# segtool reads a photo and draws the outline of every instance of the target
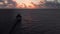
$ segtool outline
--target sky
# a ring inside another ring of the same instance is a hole
[[[57,1],[60,3],[60,0]]]
[[[53,0],[46,0],[49,1],[55,1]],[[57,1],[60,3],[60,0]],[[3,0],[0,0],[1,1]]]
[[[49,1],[55,1],[53,0],[46,0]]]
[[[8,2],[14,5],[14,8],[16,6],[16,2],[13,2],[14,1],[8,0]],[[35,1],[34,3],[39,5],[39,3],[38,2],[39,0],[37,1],[36,0],[32,0]],[[54,1],[54,0],[47,0],[47,1]],[[29,3],[25,1],[24,3],[26,4],[26,3]],[[60,3],[60,0],[57,1]],[[27,6],[30,5],[28,4]],[[22,0],[20,0],[22,2]],[[1,1],[1,0],[0,0]],[[36,3],[35,2],[36,2]],[[19,5],[18,5],[19,6]]]
[[[46,0],[49,1],[55,1],[53,0]],[[60,0],[56,0],[59,2],[60,4]]]

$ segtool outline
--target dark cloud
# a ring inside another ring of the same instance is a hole
[[[3,0],[0,0],[1,3]]]

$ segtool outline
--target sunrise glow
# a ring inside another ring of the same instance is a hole
[[[39,6],[38,5],[46,3],[43,1],[45,0],[14,0],[12,1],[16,2],[16,7],[19,8],[38,8]]]

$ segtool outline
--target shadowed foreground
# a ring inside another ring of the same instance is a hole
[[[30,10],[25,9],[27,10],[22,9],[24,10],[17,10],[19,9],[15,10],[11,9],[13,10],[0,10],[0,34],[9,34],[10,31],[12,27],[16,22],[16,16],[19,12],[22,16],[22,22],[17,25],[12,33],[13,34],[60,34],[60,26],[59,28],[60,24],[60,10],[58,9],[42,9],[38,10],[40,9],[33,10],[35,9],[32,10],[28,9]]]

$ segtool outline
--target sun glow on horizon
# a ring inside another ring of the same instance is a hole
[[[44,0],[14,0],[12,1],[16,2],[16,7],[19,8],[38,8],[39,6],[37,5],[44,4]]]

